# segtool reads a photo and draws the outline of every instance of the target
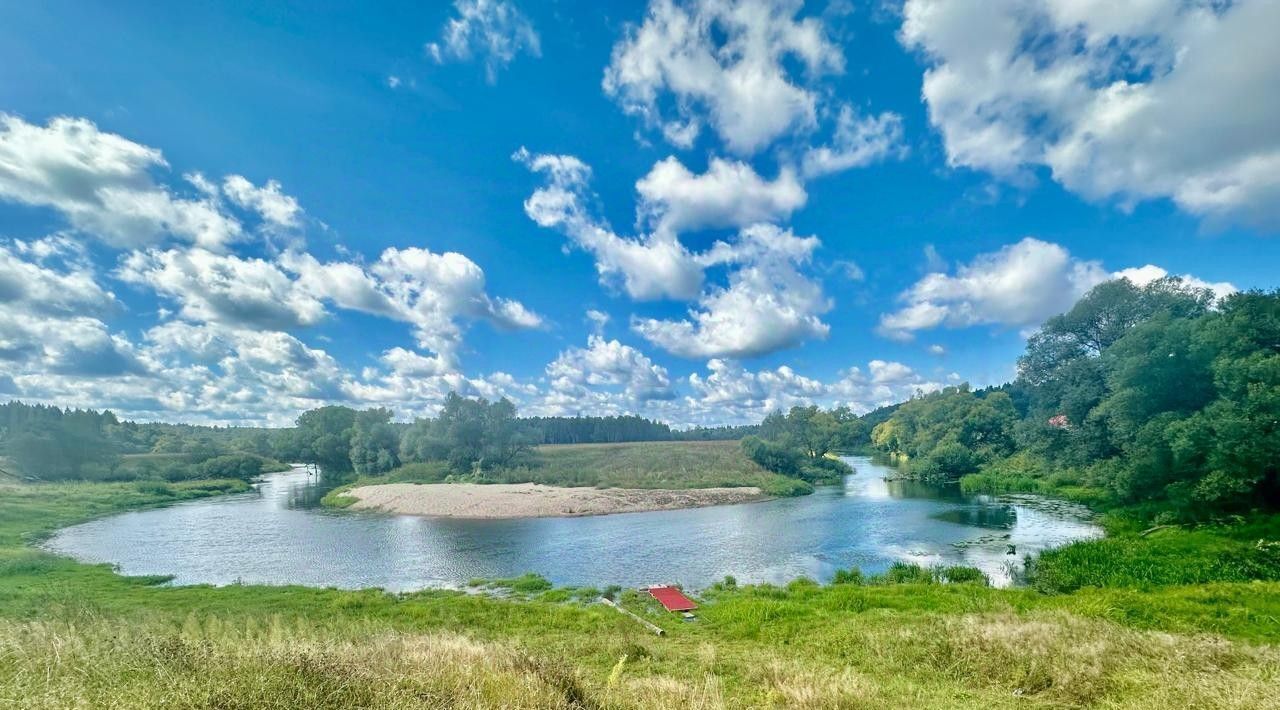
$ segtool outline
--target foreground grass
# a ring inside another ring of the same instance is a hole
[[[668,630],[660,639],[583,592],[552,589],[534,576],[492,582],[514,592],[511,598],[438,591],[403,594],[294,587],[157,587],[158,578],[122,578],[105,566],[87,566],[32,550],[22,543],[55,527],[114,510],[162,503],[165,495],[125,485],[91,484],[84,486],[11,486],[0,491],[0,609],[0,707],[317,707],[565,707],[588,708],[694,707],[1064,707],[1068,706],[1258,708],[1280,706],[1280,582],[1222,582],[1203,585],[1084,587],[1070,594],[1044,594],[1032,589],[998,590],[971,583],[940,583],[934,575],[902,574],[901,583],[724,587],[708,591],[697,623],[683,623],[633,593],[621,596],[628,607]]]

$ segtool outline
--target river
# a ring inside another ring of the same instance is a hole
[[[955,488],[892,480],[895,471],[862,456],[844,459],[857,471],[840,485],[820,487],[814,495],[746,504],[589,517],[506,520],[455,520],[328,510],[317,505],[329,485],[300,469],[266,476],[251,492],[112,516],[60,530],[45,547],[86,562],[114,564],[123,575],[173,575],[175,584],[230,583],[294,584],[346,588],[379,587],[394,591],[463,586],[469,579],[509,577],[533,571],[560,585],[598,586],[675,582],[698,589],[733,574],[740,582],[785,582],[801,576],[827,581],[838,568],[860,567],[867,574],[881,572],[898,559],[923,565],[964,564],[979,567],[999,586],[1011,584],[1024,556],[1075,540],[1100,536],[1101,530],[1079,506],[1033,496],[965,496]]]

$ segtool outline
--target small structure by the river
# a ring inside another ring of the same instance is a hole
[[[648,592],[670,612],[686,612],[697,608],[697,604],[687,597],[677,588],[673,586],[662,585],[646,588]]]

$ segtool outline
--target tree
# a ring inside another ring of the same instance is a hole
[[[392,413],[389,409],[380,408],[361,411],[355,417],[350,442],[350,459],[356,472],[362,474],[380,474],[391,470],[400,465],[398,452],[400,444],[399,433],[391,423]]]
[[[342,406],[326,406],[303,413],[297,420],[297,432],[300,458],[305,462],[317,464],[324,470],[335,472],[349,472],[353,470],[350,447],[352,434],[357,412],[353,409]]]
[[[527,431],[516,418],[516,410],[513,404],[504,398],[492,403],[484,399],[468,399],[450,391],[437,418],[416,420],[405,432],[399,445],[402,459],[414,461],[445,460],[453,470],[462,473],[472,473],[512,464],[521,455],[529,450],[535,435]]]

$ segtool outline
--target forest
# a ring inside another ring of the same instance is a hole
[[[902,404],[870,431],[870,446],[904,463],[913,475],[928,479],[961,480],[971,489],[1026,490],[1067,493],[1096,502],[1146,506],[1177,516],[1277,508],[1280,496],[1280,293],[1236,293],[1215,304],[1210,292],[1167,278],[1139,288],[1123,278],[1096,286],[1067,313],[1049,319],[1029,340],[1012,384],[975,391],[963,385],[920,396]]]

